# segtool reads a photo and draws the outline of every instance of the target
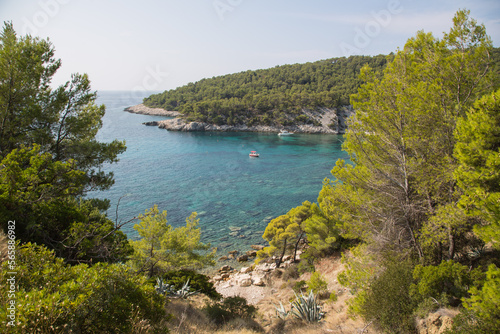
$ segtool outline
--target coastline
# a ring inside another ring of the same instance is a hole
[[[176,117],[181,115],[182,114],[176,111],[168,111],[161,108],[152,108],[148,107],[143,104],[139,104],[137,105],[128,107],[123,110],[131,113],[147,115],[156,116],[163,116]]]
[[[304,110],[304,113],[316,120],[321,124],[320,126],[308,125],[280,126],[271,126],[259,125],[255,126],[239,125],[219,125],[200,122],[186,122],[186,120],[180,117],[181,113],[174,111],[168,111],[161,108],[151,108],[139,103],[138,105],[125,108],[124,111],[134,113],[147,115],[175,117],[176,118],[166,120],[146,122],[142,124],[149,126],[154,126],[171,131],[193,132],[200,131],[227,132],[259,132],[278,133],[284,130],[295,133],[312,134],[344,134],[346,129],[346,121],[354,112],[350,106],[345,106],[337,109],[329,108],[320,108],[318,111]],[[336,124],[335,130],[331,128],[330,124]]]
[[[255,126],[239,125],[232,126],[230,125],[218,125],[201,122],[193,122],[187,123],[185,120],[178,118],[166,120],[156,122],[159,128],[171,131],[183,131],[187,132],[200,131],[227,132],[263,132],[278,133],[284,130],[295,133],[324,134],[338,134],[339,132],[328,127],[307,125],[293,126],[284,126],[280,127],[259,125]]]

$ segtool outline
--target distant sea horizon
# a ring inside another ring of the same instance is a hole
[[[103,126],[97,136],[98,141],[107,142],[117,139],[126,141],[127,151],[119,156],[120,162],[104,166],[104,170],[114,172],[115,184],[108,191],[88,193],[88,197],[108,198],[111,205],[107,215],[114,221],[124,222],[138,216],[156,204],[161,211],[166,210],[168,223],[175,227],[185,225],[185,219],[193,212],[197,212],[202,232],[202,241],[217,247],[219,257],[232,250],[247,251],[253,243],[265,245],[262,234],[270,220],[283,214],[305,201],[316,202],[324,179],[328,177],[337,159],[348,159],[348,155],[341,150],[343,135],[295,134],[291,136],[281,136],[271,133],[231,132],[173,132],[141,124],[145,122],[166,119],[166,117],[133,114],[123,111],[127,107],[142,103],[142,99],[153,93],[118,91],[99,91],[97,103],[106,105],[106,114],[103,119]],[[137,233],[133,228],[135,221],[121,228],[132,239],[137,239]],[[259,158],[249,157],[249,153],[254,150],[261,154]]]

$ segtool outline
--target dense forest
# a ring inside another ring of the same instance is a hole
[[[249,126],[256,125],[289,125],[314,124],[314,120],[302,113],[302,109],[333,108],[349,104],[349,96],[355,92],[361,83],[359,76],[360,69],[366,64],[379,73],[391,57],[380,55],[378,56],[354,56],[328,59],[310,63],[278,66],[273,68],[231,74],[198,81],[163,93],[150,96],[143,101],[146,106],[155,107],[179,111],[190,121],[198,121],[221,125],[225,124],[230,125],[245,124]]]
[[[369,66],[375,73],[381,73],[387,64],[395,56],[392,54],[387,56],[355,56],[335,58],[302,64],[284,65],[268,69],[248,71],[205,79],[158,94],[152,95],[143,100],[146,106],[178,111],[189,121],[197,121],[220,125],[232,125],[245,124],[249,126],[258,125],[288,126],[293,125],[312,124],[316,125],[317,120],[302,112],[303,109],[318,110],[322,108],[335,108],[350,104],[350,95],[355,93],[361,84],[360,71],[363,66]],[[491,59],[497,64],[494,71],[500,73],[500,48],[492,48]]]

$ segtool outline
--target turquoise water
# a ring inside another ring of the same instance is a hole
[[[97,103],[106,105],[106,114],[103,120],[103,127],[97,136],[99,141],[126,140],[127,151],[120,156],[120,162],[104,167],[114,172],[115,184],[109,191],[89,194],[93,197],[103,197],[111,200],[111,207],[108,214],[114,221],[117,203],[121,197],[118,209],[118,220],[126,221],[142,213],[156,203],[161,210],[167,210],[169,224],[175,227],[185,224],[185,219],[194,211],[198,213],[203,240],[217,246],[221,254],[233,249],[247,250],[251,244],[263,243],[262,234],[269,221],[307,200],[315,202],[322,185],[323,179],[330,176],[330,171],[338,158],[348,158],[341,150],[342,136],[332,135],[296,135],[284,137],[262,133],[170,132],[156,127],[144,126],[141,122],[165,119],[161,117],[131,114],[122,110],[126,107],[140,103],[143,96],[121,92],[100,92]],[[137,236],[132,223],[122,229],[132,239]],[[260,153],[260,158],[251,158],[248,154],[252,149]],[[236,228],[241,228],[236,235],[229,235]]]

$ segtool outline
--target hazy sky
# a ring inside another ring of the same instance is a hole
[[[420,0],[350,0],[161,0],[0,0],[0,21],[12,21],[17,32],[50,38],[63,65],[54,79],[55,85],[68,81],[72,72],[88,73],[94,90],[166,90],[203,78],[252,69],[267,68],[285,64],[299,63],[354,54],[372,55],[389,53],[404,45],[406,40],[422,29],[439,37],[450,28],[454,13],[461,8],[471,9],[471,17],[484,24],[496,47],[500,45],[500,1],[496,0]]]

